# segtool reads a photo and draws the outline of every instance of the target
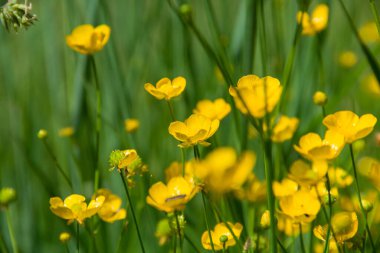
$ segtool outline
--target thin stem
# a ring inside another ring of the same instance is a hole
[[[350,148],[350,152],[352,164],[353,167],[355,180],[357,193],[359,201],[360,208],[365,220],[365,225],[373,252],[376,252],[376,248],[373,241],[370,229],[369,229],[367,217],[366,212],[363,206],[362,201],[359,184],[356,167],[354,156],[352,142],[349,146]]]
[[[7,208],[6,211],[6,217],[8,229],[9,235],[11,242],[13,253],[19,253],[18,248],[16,240],[15,235],[11,218],[9,208]]]
[[[224,241],[223,246],[222,252],[225,253],[226,251],[225,243]]]
[[[45,137],[43,140],[43,142],[51,158],[54,162],[54,163],[58,170],[61,174],[65,180],[68,185],[69,185],[72,190],[73,188],[72,183],[68,176],[67,175],[58,161],[58,160],[53,151],[51,147],[47,141]]]
[[[143,253],[145,253],[145,251],[142,239],[139,228],[136,217],[134,209],[129,192],[128,187],[125,180],[123,173],[124,172],[120,172],[120,174],[123,184],[124,188],[126,192],[127,198],[131,211],[134,223],[135,224],[138,237],[141,249]]]
[[[326,236],[326,240],[325,244],[324,253],[327,253],[329,249],[329,242],[331,230],[331,225],[332,209],[331,192],[330,193],[331,189],[330,180],[327,172],[326,174],[326,180],[328,193],[329,209],[328,226],[328,228]],[[322,108],[324,108],[323,106]]]
[[[287,250],[286,249],[279,239],[277,237],[277,242],[279,245],[283,253],[287,253]]]
[[[1,252],[8,253],[9,253],[9,252],[5,244],[2,234],[0,232],[0,248]]]
[[[192,247],[197,253],[201,253],[201,252],[196,246],[190,239],[186,234],[184,234],[184,238]]]
[[[380,23],[379,16],[377,10],[376,5],[374,0],[369,0],[370,5],[372,13],[374,17],[378,32],[380,35]]]
[[[65,243],[66,252],[69,253],[70,253],[70,251],[67,243]]]
[[[178,217],[178,213],[176,212],[175,214],[176,222],[178,237],[180,245],[180,251],[181,253],[183,249],[183,245],[182,234],[179,221]]]
[[[76,222],[76,231],[77,239],[76,237],[77,241],[76,239],[77,244],[76,245],[77,253],[81,252],[80,251],[80,240],[79,235],[80,237],[79,230],[79,222]]]
[[[213,252],[215,253],[215,251],[214,244],[212,239],[210,227],[208,221],[206,209],[206,207],[205,194],[203,190],[202,189],[202,194],[203,210],[204,216],[209,237],[211,246]]]
[[[301,223],[299,223],[300,239],[301,245],[301,249],[303,253],[306,253],[305,245],[304,243],[302,231],[302,227]]]
[[[167,100],[167,102],[169,109],[170,114],[172,121],[176,121],[176,120],[173,107],[172,104],[170,100]]]
[[[94,76],[96,92],[96,141],[95,168],[94,186],[94,190],[95,192],[98,190],[99,186],[99,160],[100,138],[100,133],[102,124],[101,119],[102,112],[101,110],[102,104],[100,86],[94,57],[90,54],[89,59],[93,72]]]

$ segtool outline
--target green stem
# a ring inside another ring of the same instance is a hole
[[[167,102],[169,109],[170,115],[173,122],[176,121],[176,120],[173,107],[171,101],[169,100],[167,100]]]
[[[58,161],[58,160],[53,151],[51,147],[47,141],[45,137],[43,140],[43,142],[51,158],[54,162],[54,163],[58,170],[61,174],[71,189],[73,189],[72,183],[68,176],[67,175]]]
[[[208,233],[208,234],[210,241],[211,247],[213,252],[215,253],[215,251],[214,244],[212,239],[210,227],[208,221],[206,209],[206,207],[205,194],[203,190],[202,191],[202,195],[203,211],[205,220]]]
[[[76,245],[77,253],[81,252],[80,251],[80,240],[79,235],[80,237],[79,230],[79,222],[76,222],[76,233],[77,237],[76,240],[77,238],[76,243],[77,243]]]
[[[301,245],[301,249],[303,253],[306,253],[305,245],[304,243],[302,231],[302,227],[301,223],[299,223],[300,239]]]
[[[377,28],[379,34],[380,36],[380,23],[379,16],[377,10],[376,5],[374,0],[369,0],[370,5],[372,13],[374,17]]]
[[[89,57],[94,76],[96,92],[96,141],[95,168],[94,186],[94,190],[95,192],[98,190],[99,186],[99,160],[100,140],[100,134],[102,122],[101,123],[102,113],[101,109],[102,105],[101,94],[99,79],[98,78],[96,65],[94,57],[91,54]]]
[[[277,237],[277,242],[279,245],[283,253],[287,253],[287,250],[286,249],[278,238]]]
[[[181,253],[183,249],[183,245],[182,234],[179,221],[178,217],[178,213],[177,212],[175,213],[176,223],[178,236],[180,247],[180,251]]]
[[[355,180],[357,193],[358,197],[359,203],[360,208],[365,220],[365,225],[368,235],[372,249],[372,250],[374,253],[376,252],[376,248],[373,241],[372,237],[371,232],[368,225],[367,215],[362,203],[362,201],[359,184],[356,167],[353,150],[353,146],[351,142],[349,146],[350,148],[350,152],[352,164],[353,167]]]
[[[191,246],[197,253],[201,253],[201,252],[196,246],[190,239],[186,234],[184,234],[184,238]]]
[[[9,252],[5,244],[2,234],[0,232],[0,248],[1,252],[8,253],[9,253]]]
[[[329,249],[329,242],[331,230],[331,226],[332,210],[331,192],[330,193],[331,189],[330,180],[327,172],[326,174],[326,181],[328,193],[329,209],[328,226],[328,228],[326,236],[326,240],[325,244],[324,253],[327,253]],[[323,106],[322,108],[324,108]]]
[[[133,219],[136,229],[140,245],[141,249],[142,252],[145,253],[145,251],[142,239],[139,228],[136,217],[134,209],[127,185],[124,177],[123,172],[120,172],[120,174],[123,184],[124,188],[126,192],[127,198],[131,211]]]
[[[65,245],[66,253],[70,253],[69,246],[68,248],[68,243],[65,243]]]
[[[19,253],[18,248],[16,240],[15,235],[11,218],[9,208],[7,208],[6,211],[6,217],[8,229],[9,235],[11,242],[13,253]]]

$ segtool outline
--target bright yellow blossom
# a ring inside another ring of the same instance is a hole
[[[309,164],[302,160],[297,160],[291,165],[290,169],[289,178],[300,184],[298,185],[307,186],[315,185],[323,179],[327,172],[328,166],[327,162],[324,160],[319,160],[313,161],[311,167]]]
[[[360,117],[354,113],[350,111],[339,111],[331,115],[326,116],[323,120],[323,124],[330,130],[334,131],[343,135],[346,143],[351,143],[357,140],[365,137],[371,133],[377,121],[377,118],[371,114],[366,114]]]
[[[62,243],[66,243],[70,240],[71,236],[68,232],[62,232],[61,234],[60,232],[59,239]]]
[[[354,66],[357,62],[358,61],[357,57],[355,53],[351,51],[343,51],[339,56],[339,61],[340,65],[346,68],[350,68]]]
[[[328,170],[328,174],[330,182],[331,185],[335,185],[340,188],[344,188],[352,184],[354,178],[343,169],[339,167],[333,168],[335,167],[330,167]]]
[[[100,196],[95,199],[91,200],[88,206],[85,201],[85,197],[77,194],[73,194],[67,197],[66,197],[64,201],[59,197],[54,197],[50,198],[50,210],[56,215],[60,217],[69,221],[69,223],[73,222],[75,219],[78,223],[82,224],[85,219],[90,217],[96,214],[101,207],[105,199],[105,196]]]
[[[74,128],[72,127],[66,127],[59,129],[58,135],[61,137],[71,137],[74,133]]]
[[[274,194],[277,198],[280,198],[294,194],[298,189],[299,188],[298,184],[294,181],[287,178],[284,178],[281,182],[275,181],[274,181],[272,186]]]
[[[340,153],[344,146],[344,136],[334,131],[327,130],[325,134],[323,141],[318,134],[314,133],[309,133],[301,137],[299,141],[299,145],[293,145],[294,149],[300,154],[307,159],[312,160],[331,160],[336,158]]]
[[[359,30],[359,34],[364,43],[371,43],[378,42],[380,39],[380,37],[378,31],[377,26],[375,22],[368,22],[360,27]]]
[[[363,157],[359,162],[358,166],[359,170],[360,173],[366,177],[372,182],[376,189],[380,190],[380,162],[376,159],[369,157]]]
[[[262,215],[260,222],[261,227],[266,229],[267,228],[270,226],[270,214],[269,210],[266,210]]]
[[[305,189],[301,189],[291,195],[281,198],[279,202],[282,212],[294,220],[294,223],[307,222],[314,220],[320,209],[321,205],[317,197],[312,192]]]
[[[169,100],[172,98],[179,96],[184,90],[186,86],[186,79],[180,76],[171,80],[168,78],[163,78],[158,81],[154,87],[154,85],[150,83],[146,83],[144,86],[145,90],[157,99],[162,100],[162,99]]]
[[[125,218],[126,216],[126,210],[123,208],[121,208],[122,202],[121,198],[114,194],[110,191],[106,189],[99,189],[96,193],[92,198],[93,200],[100,196],[104,196],[105,198],[103,204],[98,211],[98,214],[101,219],[106,222],[112,223],[117,220],[121,220]]]
[[[186,178],[180,177],[171,178],[167,185],[161,182],[156,183],[150,187],[149,192],[149,196],[145,197],[148,204],[160,210],[168,213],[173,212],[177,210],[183,210],[187,202],[191,200],[200,189],[194,184],[192,180]]]
[[[298,127],[299,121],[297,118],[290,118],[286,116],[281,116],[278,121],[276,125],[274,126],[272,130],[272,134],[271,138],[273,142],[283,142],[292,138],[294,133]]]
[[[126,132],[129,133],[135,132],[138,128],[139,128],[140,124],[139,120],[134,118],[129,118],[124,121],[124,127]]]
[[[248,75],[240,78],[238,82],[237,87],[230,87],[229,90],[230,95],[233,97],[237,107],[243,114],[249,114],[256,118],[262,118],[268,113],[272,112],[274,108],[277,104],[280,98],[282,91],[282,87],[278,79],[269,76],[261,78],[255,75]]]
[[[328,98],[326,94],[325,93],[321,91],[318,91],[314,93],[313,98],[313,103],[320,106],[324,106],[327,102]]]
[[[233,232],[233,234],[231,232],[228,228],[225,223],[220,223],[215,226],[213,230],[209,231],[211,232],[211,236],[215,250],[222,250],[223,248],[227,249],[228,247],[233,246],[237,243],[236,242],[233,235],[234,234],[238,239],[243,229],[243,227],[240,223],[232,224],[231,222],[227,222],[229,227],[230,227]],[[206,250],[211,250],[212,248],[208,231],[205,231],[202,235],[201,241],[203,246]]]
[[[299,224],[301,224],[302,229],[302,233],[307,233],[310,229],[310,223],[306,222],[307,223],[300,222],[302,223],[295,223],[293,218],[290,217],[280,212],[278,212],[277,217],[278,223],[277,221],[277,226],[278,230],[283,232],[286,236],[297,236],[300,232],[300,228]]]
[[[327,5],[323,4],[319,4],[313,11],[310,17],[309,14],[305,12],[303,14],[300,10],[297,14],[297,22],[302,24],[302,34],[305,35],[314,35],[319,32],[325,29],[328,23],[329,15],[329,9]],[[302,18],[302,23],[301,21]]]
[[[199,144],[202,145],[209,145],[209,143],[205,141],[212,136],[216,132],[219,127],[219,120],[216,119],[212,120],[206,117],[199,114],[193,114],[183,122],[177,121],[171,123],[168,129],[169,133],[176,139],[181,142],[180,147],[188,147]]]
[[[328,252],[331,253],[339,253],[339,250],[337,245],[335,241],[335,240],[331,239],[333,240],[329,240],[329,245]],[[324,253],[324,251],[325,245],[322,243],[316,243],[314,247],[314,253]]]
[[[248,177],[247,181],[241,189],[235,191],[235,195],[239,198],[249,200],[247,201],[255,203],[257,202],[261,202],[265,200],[267,195],[266,192],[266,182],[264,181],[259,180],[252,172]]]
[[[211,120],[212,120],[216,119],[221,120],[229,114],[231,110],[231,106],[222,98],[220,98],[213,101],[209,100],[202,100],[197,103],[196,107],[193,111],[193,113],[202,115],[209,118]]]
[[[341,212],[334,214],[331,220],[332,231],[334,231],[334,235],[338,243],[341,244],[355,236],[357,232],[358,228],[358,221],[357,216],[355,212]],[[313,230],[315,236],[324,242],[327,238],[328,225],[323,225],[325,226],[317,225]],[[330,232],[330,238],[332,235]]]
[[[101,50],[105,46],[109,39],[111,30],[109,26],[105,25],[100,25],[95,28],[92,25],[86,24],[75,28],[70,35],[66,36],[66,42],[69,47],[78,52],[82,54],[92,54]]]

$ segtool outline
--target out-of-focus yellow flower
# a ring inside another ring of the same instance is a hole
[[[297,22],[302,24],[302,34],[305,35],[314,35],[319,32],[325,29],[328,23],[329,13],[329,9],[327,5],[323,4],[320,4],[316,6],[316,7],[313,11],[310,17],[309,14],[305,12],[303,14],[300,10],[297,14]]]
[[[3,207],[7,207],[10,203],[16,200],[16,192],[13,188],[7,187],[0,189],[0,209]]]
[[[358,60],[356,54],[352,51],[343,51],[339,56],[339,61],[340,65],[346,68],[351,68],[356,64]]]
[[[294,220],[294,223],[306,222],[310,222],[314,220],[320,209],[321,205],[318,199],[312,192],[305,189],[301,189],[293,194],[280,199],[279,204],[281,208],[282,212]]]
[[[237,243],[236,242],[233,235],[234,234],[238,239],[243,229],[243,226],[239,223],[233,224],[230,222],[228,222],[228,225],[234,233],[232,234],[228,228],[225,223],[221,223],[217,224],[211,232],[211,236],[215,250],[223,250],[223,248],[227,249],[228,247],[233,246]],[[210,239],[208,232],[209,231],[205,231],[202,235],[201,241],[203,246],[206,250],[210,250],[212,249]]]
[[[160,247],[161,246],[164,245],[169,239],[171,235],[172,231],[170,227],[169,220],[170,219],[164,218],[159,221],[156,227],[155,236],[156,237],[158,238]]]
[[[165,170],[165,177],[167,183],[171,178],[176,177],[182,176],[182,163],[175,161],[176,162],[172,162]]]
[[[378,32],[377,27],[375,22],[368,22],[359,28],[359,34],[364,43],[369,43],[378,42],[380,39]]]
[[[85,25],[81,25],[75,28],[70,35],[66,36],[66,42],[69,47],[78,52],[85,55],[92,54],[101,50],[107,43],[109,39],[111,31],[110,27],[106,25],[100,25],[94,28],[92,25],[86,24]]]
[[[272,112],[274,108],[277,104],[280,98],[282,91],[282,87],[278,79],[269,76],[261,78],[255,75],[248,75],[240,78],[238,82],[237,87],[230,87],[229,90],[230,95],[233,97],[237,107],[243,114],[249,114],[256,118],[262,118],[268,113]]]
[[[259,180],[253,173],[251,173],[246,183],[245,184],[244,188],[243,188],[236,191],[235,192],[238,198],[249,200],[247,201],[255,203],[260,202],[266,200],[266,182],[264,181]]]
[[[85,201],[85,197],[81,195],[77,194],[73,194],[67,197],[66,197],[64,201],[59,197],[54,197],[50,198],[50,210],[56,215],[60,217],[69,221],[69,223],[73,222],[75,219],[78,223],[82,224],[85,219],[90,217],[96,214],[101,207],[105,199],[105,196],[100,196],[95,199],[91,200],[88,206]]]
[[[323,179],[326,174],[328,169],[328,165],[326,161],[324,160],[317,160],[313,162],[311,167],[309,164],[302,160],[297,160],[291,165],[290,169],[289,178],[293,180],[299,184],[299,185],[306,186],[310,186],[315,185]]]
[[[124,219],[126,216],[126,210],[123,208],[121,208],[122,202],[121,198],[114,194],[110,191],[106,189],[99,189],[96,193],[92,198],[92,200],[94,200],[100,196],[104,196],[105,198],[103,204],[98,211],[98,214],[101,219],[106,222],[113,223],[114,221]]]
[[[216,119],[212,120],[202,115],[198,114],[193,114],[183,122],[179,121],[172,122],[169,126],[168,130],[171,135],[176,139],[182,143],[178,145],[183,148],[193,146],[198,144],[207,146],[210,144],[206,140],[212,136],[216,132],[219,127],[220,121]]]
[[[48,134],[47,130],[43,129],[40,129],[37,134],[37,136],[39,139],[43,139],[46,138]]]
[[[321,91],[316,91],[318,92],[315,92],[313,96],[313,100],[314,104],[321,106],[324,106],[327,102],[328,98],[326,94],[325,93]]]
[[[363,79],[362,84],[362,88],[363,88],[365,92],[376,97],[380,97],[380,86],[378,81],[374,74],[370,74]]]
[[[239,158],[236,153],[236,151],[232,148],[226,147],[222,147],[214,150],[207,155],[204,160],[198,163],[195,163],[193,167],[193,175],[202,181],[207,189],[213,192],[221,194],[231,191],[240,189],[252,171],[256,161],[256,153],[249,151],[243,152]]]
[[[344,188],[352,184],[354,178],[343,169],[339,167],[333,168],[335,167],[330,167],[328,170],[328,174],[330,182],[331,185],[335,185],[340,188]]]
[[[126,169],[135,162],[139,159],[139,157],[135,149],[129,149],[125,150],[116,150],[112,151],[110,157],[109,162],[112,168],[116,167],[118,170],[125,169]]]
[[[276,125],[274,126],[272,130],[272,134],[271,138],[273,142],[283,142],[292,138],[294,133],[298,127],[299,121],[296,117],[290,118],[286,116],[281,116],[278,121]]]
[[[155,86],[150,83],[146,83],[144,86],[145,90],[157,99],[162,100],[162,99],[169,100],[180,95],[184,90],[186,86],[186,79],[180,76],[171,80],[168,78],[163,78],[158,81]]]
[[[376,189],[380,191],[380,162],[376,159],[369,157],[363,157],[359,162],[358,166],[359,170],[359,172],[370,180],[376,188]]]
[[[334,159],[339,155],[345,144],[343,135],[337,132],[326,130],[325,136],[323,140],[321,138],[318,134],[314,133],[309,133],[301,137],[299,141],[299,146],[295,145],[293,146],[296,151],[300,154],[307,159],[312,160],[330,160]]]
[[[66,127],[59,129],[58,135],[61,137],[71,137],[74,133],[74,128],[72,127]]]
[[[299,224],[301,223],[295,223],[293,219],[286,215],[280,212],[277,215],[277,221],[278,219],[277,226],[278,230],[286,234],[284,235],[291,236],[298,236],[299,232],[300,234]],[[309,231],[310,227],[310,223],[302,223],[301,221],[302,233],[306,233]]]
[[[371,133],[377,121],[377,119],[374,115],[370,114],[366,114],[360,117],[354,113],[350,111],[339,111],[331,115],[326,116],[323,120],[323,124],[329,129],[343,135],[346,143],[351,143],[357,140],[365,137]]]
[[[261,227],[265,229],[269,227],[270,225],[270,214],[269,210],[266,210],[262,215],[260,222]]]
[[[316,186],[316,187],[311,189],[312,193],[323,201],[324,199],[325,203],[328,203],[328,194],[329,192],[325,183],[325,182],[320,181]],[[330,194],[333,200],[334,198],[336,199],[339,195],[338,189],[335,187],[331,187],[330,190]]]
[[[139,128],[140,124],[139,120],[134,118],[128,118],[130,119],[126,119],[124,122],[125,131],[129,133],[135,132],[138,128]]]
[[[149,196],[145,197],[148,204],[160,210],[168,213],[173,212],[177,210],[179,211],[184,209],[187,202],[191,200],[200,189],[195,185],[194,185],[193,181],[187,178],[179,177],[174,177],[169,181],[167,185],[161,182],[156,183],[150,187],[149,192]]]
[[[285,178],[280,182],[274,181],[272,186],[274,194],[277,198],[280,198],[294,194],[298,189],[299,188],[297,183],[294,181],[287,178]]]
[[[357,216],[355,212],[340,212],[335,214],[334,214],[331,220],[332,231],[334,231],[334,235],[336,239],[338,244],[341,244],[355,236],[357,232],[358,228],[358,221]],[[324,242],[327,238],[328,225],[323,225],[325,226],[317,225],[313,230],[315,236]],[[330,232],[330,238],[332,235]]]
[[[337,245],[335,241],[333,240],[329,240],[329,247],[328,252],[331,253],[339,253],[339,250]],[[314,253],[324,253],[324,249],[325,245],[322,243],[316,243],[314,247]]]
[[[231,106],[222,98],[220,98],[213,101],[209,100],[202,100],[197,103],[196,107],[193,111],[193,113],[198,114],[200,114],[212,120],[216,119],[221,120],[229,114],[231,110]]]
[[[66,243],[70,240],[71,236],[68,232],[62,232],[61,234],[60,232],[59,239],[62,243]]]

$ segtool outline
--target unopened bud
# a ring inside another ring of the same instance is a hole
[[[316,92],[315,92],[313,96],[313,100],[314,104],[321,106],[324,106],[327,102],[328,99],[326,94],[324,92],[318,91]]]

